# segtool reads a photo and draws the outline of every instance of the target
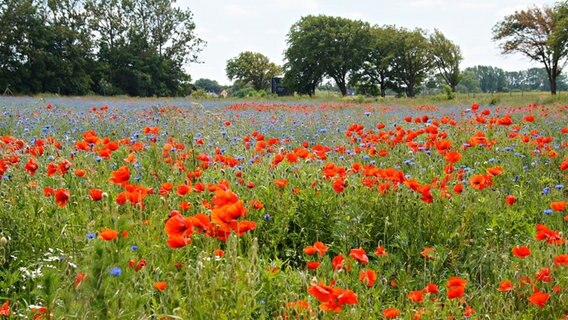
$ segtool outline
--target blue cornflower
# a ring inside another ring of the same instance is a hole
[[[555,189],[560,190],[564,188],[564,185],[562,184],[557,184],[556,186],[555,184]]]
[[[371,115],[371,112],[368,112],[368,111],[363,114],[368,117],[369,116]]]
[[[133,245],[129,248],[133,251],[137,251],[138,250],[138,246],[137,245]]]
[[[263,219],[266,221],[270,221],[271,219],[271,218],[270,214],[267,213],[263,215]]]
[[[544,195],[548,195],[549,194],[551,190],[550,187],[545,187],[542,192]]]
[[[546,215],[551,215],[553,212],[553,210],[551,209],[545,209],[544,212]]]
[[[97,234],[96,232],[90,232],[92,233],[88,233],[86,236],[87,239],[92,239],[96,238]]]
[[[121,275],[122,273],[122,271],[120,267],[114,267],[109,270],[109,274],[114,277],[117,277]]]

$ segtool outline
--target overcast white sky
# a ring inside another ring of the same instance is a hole
[[[509,71],[518,70],[540,65],[519,54],[503,56],[492,39],[492,27],[506,15],[533,5],[554,5],[555,0],[354,0],[348,1],[332,0],[178,0],[178,5],[193,12],[198,34],[208,44],[200,55],[201,64],[191,64],[188,69],[193,79],[206,78],[217,80],[221,84],[230,84],[225,74],[226,61],[244,51],[260,52],[278,64],[282,64],[284,51],[286,47],[286,36],[292,24],[299,20],[302,16],[322,14],[357,19],[380,25],[390,24],[410,28],[420,27],[431,31],[436,28],[461,47],[464,58],[462,68],[478,65],[493,65]]]

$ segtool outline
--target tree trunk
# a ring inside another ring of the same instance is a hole
[[[553,74],[550,78],[550,86],[552,96],[557,94],[557,79],[556,75]]]
[[[408,83],[407,90],[407,95],[409,98],[413,98],[414,96],[414,83],[410,83],[409,85]]]
[[[385,81],[383,78],[379,83],[380,93],[381,97],[385,98],[386,94],[385,89],[386,91],[386,86]]]
[[[346,85],[344,81],[343,82],[341,81],[336,81],[337,84],[339,89],[340,89],[342,96],[346,96],[347,94]]]

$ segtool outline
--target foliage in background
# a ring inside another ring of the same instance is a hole
[[[343,97],[347,94],[347,74],[359,68],[366,56],[368,47],[371,41],[369,24],[361,21],[338,17],[320,15],[316,16],[309,15],[302,18],[291,27],[287,37],[288,47],[285,52],[285,65],[288,82],[299,81],[297,85],[299,92],[313,93],[317,85],[325,75],[335,81]]]
[[[518,11],[505,17],[504,20],[495,25],[493,32],[493,39],[499,42],[503,53],[508,54],[518,52],[533,60],[543,64],[549,78],[551,94],[555,95],[557,92],[557,79],[568,62],[568,35],[566,32],[566,25],[568,25],[568,4],[559,2],[554,8],[546,6],[540,8],[535,6],[527,9]]]
[[[463,58],[460,48],[455,44],[444,36],[439,30],[435,29],[433,33],[429,37],[434,66],[438,69],[439,74],[442,78],[446,85],[450,87],[452,91],[456,91],[456,87],[460,82],[462,77],[459,66]]]
[[[240,84],[242,86],[249,84],[256,90],[269,90],[271,86],[271,79],[282,73],[282,71],[280,67],[274,63],[269,61],[269,58],[260,53],[247,51],[239,54],[238,56],[228,60],[226,67],[226,75],[231,80],[237,80]]]
[[[0,89],[9,88],[12,93],[21,94],[53,93],[67,95],[83,95],[93,93],[101,95],[125,94],[133,96],[176,96],[188,94],[190,76],[184,70],[185,63],[195,61],[205,42],[195,34],[195,26],[191,11],[178,8],[175,0],[135,0],[131,1],[109,0],[64,0],[60,1],[6,0],[0,4]]]

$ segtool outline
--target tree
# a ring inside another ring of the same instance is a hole
[[[99,65],[95,73],[95,90],[100,93],[120,93],[137,96],[163,96],[184,95],[191,77],[184,71],[184,65],[189,62],[195,62],[205,43],[195,33],[195,25],[191,11],[181,9],[175,6],[176,0],[88,0],[85,7],[88,11],[91,18],[90,23],[96,38]]]
[[[461,74],[462,78],[456,89],[461,92],[470,93],[477,93],[481,92],[480,82],[478,76],[475,71],[471,68],[466,68]]]
[[[46,31],[37,10],[32,0],[9,0],[0,2],[0,84],[2,92],[8,87],[13,93],[35,93],[41,90],[41,83],[36,80],[34,76],[36,73],[32,72],[31,63],[40,60],[39,57],[43,52],[41,43],[45,42],[42,38]],[[35,71],[39,74],[41,70]]]
[[[204,90],[208,92],[212,92],[218,94],[222,93],[223,87],[218,82],[214,80],[201,78],[201,79],[196,80],[194,84],[195,86],[196,87]]]
[[[432,55],[434,64],[438,70],[441,77],[451,89],[455,92],[457,86],[461,79],[459,65],[463,58],[460,48],[444,36],[439,30],[435,29],[434,33],[429,38]]]
[[[394,77],[397,82],[397,89],[399,92],[404,91],[408,97],[414,97],[418,86],[425,80],[432,67],[432,60],[429,43],[424,35],[424,31],[417,29],[410,31],[401,27],[393,36],[394,46],[397,53],[394,57],[392,64]]]
[[[255,90],[268,89],[272,78],[282,73],[281,68],[274,63],[270,62],[268,58],[262,54],[248,51],[239,54],[238,56],[227,61],[226,71],[227,77],[231,80],[235,79],[244,84],[251,83]]]
[[[386,89],[393,86],[392,80],[393,76],[392,71],[392,63],[397,53],[395,50],[395,43],[392,36],[399,31],[394,27],[390,26],[383,27],[373,26],[370,31],[371,38],[368,50],[360,69],[352,73],[350,82],[364,92],[372,91],[377,86],[381,96],[385,98]]]
[[[470,68],[466,68],[463,72],[467,71],[473,73],[476,77],[479,82],[479,86],[482,92],[502,92],[507,85],[506,72],[502,69],[496,67],[490,66],[483,66],[481,65]]]
[[[86,12],[83,6],[84,0],[60,0],[43,2],[37,5],[39,13],[42,17],[42,22],[46,30],[42,37],[46,39],[43,58],[46,72],[41,76],[42,87],[41,92],[51,92],[68,95],[85,95],[91,90],[92,80],[89,74],[89,66],[95,63],[92,51],[91,31],[88,25]]]
[[[368,46],[370,42],[370,24],[361,21],[321,15],[317,16],[308,15],[302,18],[292,26],[287,36],[288,47],[285,53],[287,72],[287,78],[296,80],[302,83],[300,87],[309,91],[318,84],[325,75],[333,79],[344,97],[347,93],[347,75],[351,72],[359,69],[366,55]]]
[[[536,7],[532,7],[525,10],[517,11],[513,14],[505,17],[504,20],[495,25],[493,29],[493,40],[501,42],[500,46],[504,54],[509,54],[517,52],[521,53],[533,60],[543,64],[547,72],[550,84],[550,91],[553,96],[557,91],[557,79],[568,61],[568,2],[563,3],[558,3],[556,7],[552,8],[545,6],[541,8]]]

